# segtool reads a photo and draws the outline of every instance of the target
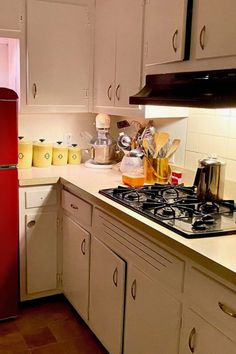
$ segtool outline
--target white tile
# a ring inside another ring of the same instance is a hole
[[[231,180],[236,181],[236,161],[234,160],[226,160],[226,172],[225,179],[227,180]]]
[[[187,150],[195,152],[198,152],[199,150],[199,143],[198,145],[199,141],[199,134],[194,132],[188,132],[187,136],[186,149]]]
[[[199,153],[188,151],[186,151],[185,158],[185,168],[188,169],[196,171],[194,170],[196,170],[198,166],[198,162],[199,160],[207,157],[207,156],[208,155]]]
[[[227,142],[228,142],[227,138],[215,136],[207,135],[201,134],[203,135],[199,135],[199,152],[208,155],[215,155],[220,156],[227,157]]]
[[[231,116],[230,118],[229,127],[229,132],[228,136],[231,138],[236,138],[236,114],[235,116]]]
[[[227,158],[229,159],[236,160],[236,139],[228,139],[227,154]]]

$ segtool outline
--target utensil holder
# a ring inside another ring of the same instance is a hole
[[[168,158],[156,158],[144,156],[144,169],[145,183],[154,184],[152,183],[167,184],[169,181],[169,179],[171,175],[171,169],[168,162]]]

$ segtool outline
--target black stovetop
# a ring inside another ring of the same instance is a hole
[[[98,191],[103,195],[154,221],[159,224],[172,230],[187,238],[195,238],[219,236],[231,234],[236,234],[236,206],[233,200],[226,200],[215,202],[208,201],[202,202],[198,201],[196,194],[195,187],[187,187],[183,185],[167,185],[156,184],[152,185],[147,185],[137,188],[119,186],[116,188],[105,189]]]

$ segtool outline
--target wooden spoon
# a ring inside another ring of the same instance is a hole
[[[167,152],[165,157],[168,158],[170,158],[175,152],[179,146],[181,141],[180,139],[174,139],[172,142],[171,146],[170,146],[168,151]]]
[[[153,158],[157,158],[158,154],[160,150],[168,141],[169,137],[169,133],[165,132],[158,132],[160,133],[155,133],[154,136],[155,148],[155,152],[153,156]]]

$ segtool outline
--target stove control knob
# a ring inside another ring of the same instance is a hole
[[[203,216],[202,219],[203,220],[205,224],[209,224],[210,225],[215,223],[215,220],[212,215],[207,214]]]
[[[200,231],[206,230],[206,227],[207,229],[205,222],[201,219],[197,219],[199,220],[195,220],[192,224],[192,229],[197,230],[202,230]]]

